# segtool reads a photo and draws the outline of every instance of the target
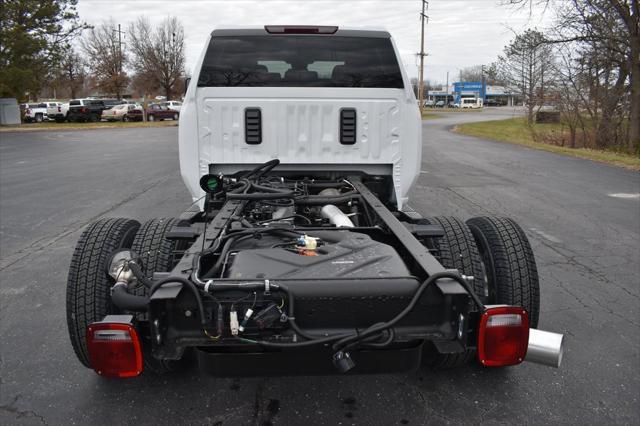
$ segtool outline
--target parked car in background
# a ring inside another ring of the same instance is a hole
[[[152,121],[168,119],[179,120],[179,112],[170,109],[160,104],[153,104],[149,105],[146,111],[147,119],[148,121]]]
[[[69,110],[67,114],[67,118],[69,121],[80,122],[93,121],[91,122],[101,121],[102,111],[106,108],[104,102],[105,101],[93,99],[74,99],[69,102]]]
[[[69,107],[69,103],[53,102],[55,103],[48,103],[47,110],[47,115],[49,120],[54,120],[57,122],[62,122],[66,121]]]
[[[159,104],[162,106],[164,106],[171,110],[175,111],[180,112],[181,106],[182,106],[182,102],[178,101],[166,101],[168,102],[163,102]]]
[[[427,107],[434,107],[436,103],[434,100],[427,100],[426,102],[425,100],[424,106]]]
[[[496,99],[492,98],[488,98],[484,103],[485,106],[502,106],[502,103],[500,102]]]
[[[437,101],[434,106],[437,108],[444,108],[445,106],[445,101],[439,100],[441,101]]]
[[[31,103],[26,105],[28,106],[24,109],[24,120],[27,122],[42,122],[48,118],[47,113],[47,103]]]
[[[127,122],[128,121],[144,121],[144,109],[141,105],[137,104],[131,104],[128,106],[133,106],[133,108],[128,109],[128,110],[123,117],[123,121]]]
[[[130,121],[128,115],[130,111],[139,110],[142,117],[142,107],[138,105],[134,104],[128,104],[126,103],[124,104],[115,105],[110,108],[106,109],[102,111],[102,119],[113,122],[114,121]]]

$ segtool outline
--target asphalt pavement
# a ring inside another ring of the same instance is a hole
[[[84,131],[0,133],[0,424],[205,424],[222,425],[409,424],[552,423],[575,424],[639,424],[640,415],[640,174],[629,170],[540,151],[463,136],[448,131],[455,123],[502,118],[518,113],[509,109],[487,108],[483,112],[449,113],[423,123],[424,148],[421,174],[412,192],[411,206],[426,215],[453,215],[465,218],[483,214],[510,215],[522,225],[531,240],[541,279],[541,316],[539,328],[566,334],[566,354],[560,370],[528,363],[506,369],[484,369],[474,366],[436,374],[425,368],[411,374],[250,378],[219,378],[202,375],[195,368],[179,375],[156,376],[146,374],[131,380],[104,380],[80,365],[72,351],[66,327],[65,310],[66,277],[72,251],[84,226],[100,217],[129,217],[141,220],[178,215],[191,201],[180,178],[177,154],[177,128],[112,129]]]

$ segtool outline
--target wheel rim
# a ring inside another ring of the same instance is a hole
[[[178,114],[174,114],[173,117],[174,120],[178,120]]]
[[[154,117],[155,116],[151,115],[148,117],[148,121],[154,121]]]

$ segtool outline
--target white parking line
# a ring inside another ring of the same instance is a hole
[[[611,193],[606,195],[616,198],[629,199],[640,199],[640,193]]]

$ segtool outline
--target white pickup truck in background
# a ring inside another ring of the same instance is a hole
[[[32,103],[30,104],[26,104],[24,108],[24,122],[41,122],[47,119],[47,103]]]
[[[51,102],[47,102],[47,115],[49,120],[54,120],[57,122],[62,122],[66,121],[67,117],[67,113],[69,108],[69,103]]]

